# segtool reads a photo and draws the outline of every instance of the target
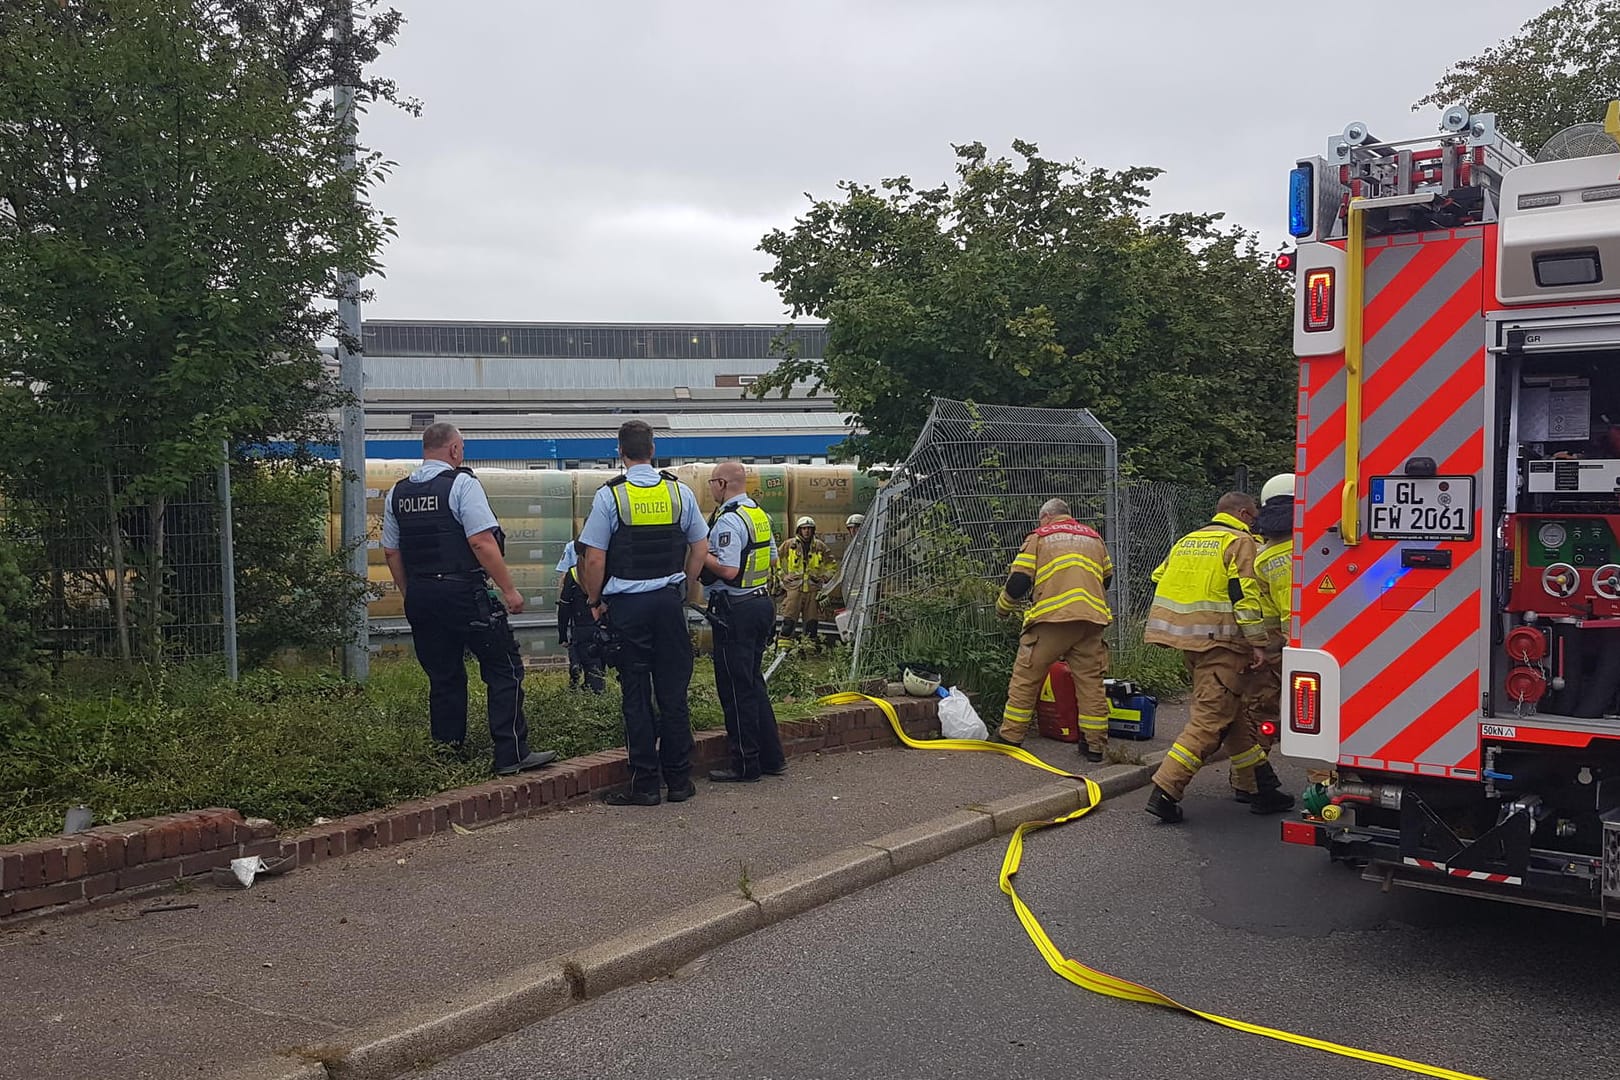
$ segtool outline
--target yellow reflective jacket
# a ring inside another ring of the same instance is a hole
[[[1262,588],[1255,572],[1255,540],[1238,518],[1222,513],[1205,526],[1180,539],[1152,574],[1156,589],[1143,640],[1189,652],[1201,652],[1216,648],[1239,650],[1264,647],[1267,640],[1261,597]]]
[[[1009,576],[997,602],[998,611],[1011,614],[1018,602],[1028,597],[1030,606],[1024,617],[1025,627],[1041,623],[1080,621],[1108,625],[1112,618],[1105,590],[1114,570],[1103,539],[1095,530],[1066,516],[1030,532],[1009,570]]]
[[[1292,537],[1269,544],[1255,556],[1255,573],[1262,586],[1261,606],[1267,632],[1286,639],[1291,618],[1293,545]]]
[[[826,545],[820,539],[812,539],[808,546],[795,535],[782,544],[779,555],[783,587],[789,590],[802,590],[807,592],[826,583],[831,578],[834,568],[834,562]]]

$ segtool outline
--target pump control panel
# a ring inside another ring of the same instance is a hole
[[[1509,612],[1531,612],[1548,617],[1609,618],[1620,616],[1620,515],[1555,515],[1519,514],[1510,519],[1507,538],[1513,550]]]

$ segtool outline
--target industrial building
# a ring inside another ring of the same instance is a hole
[[[827,337],[824,325],[781,327],[765,325],[518,323],[371,320],[363,323],[367,458],[418,458],[420,431],[438,420],[454,423],[464,432],[469,463],[510,468],[557,469],[611,468],[615,464],[617,427],[630,416],[644,418],[656,431],[660,467],[729,458],[760,464],[825,464],[830,449],[853,431],[829,399],[809,396],[810,385],[794,386],[787,398],[747,396],[745,388],[779,364],[783,345],[806,357],[821,357]]]

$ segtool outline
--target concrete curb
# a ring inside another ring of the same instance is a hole
[[[655,922],[477,988],[452,1007],[395,1016],[353,1031],[345,1041],[301,1050],[284,1059],[260,1062],[230,1075],[229,1080],[386,1080],[465,1052],[613,990],[667,976],[703,954],[766,927],[1013,830],[1022,822],[1069,813],[1085,804],[1085,785],[1065,780],[884,835],[753,882],[739,881],[739,892],[701,901]],[[1163,753],[1150,755],[1145,765],[1113,765],[1091,776],[1108,800],[1146,785]]]

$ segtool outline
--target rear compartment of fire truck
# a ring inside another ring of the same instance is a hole
[[[1349,826],[1312,830],[1313,840],[1383,882],[1602,914],[1620,911],[1620,302],[1620,157],[1605,145],[1592,154],[1519,166],[1502,177],[1484,277],[1485,463],[1480,501],[1482,582],[1478,776],[1463,768],[1437,779],[1341,770],[1336,784],[1307,791],[1308,818]]]

